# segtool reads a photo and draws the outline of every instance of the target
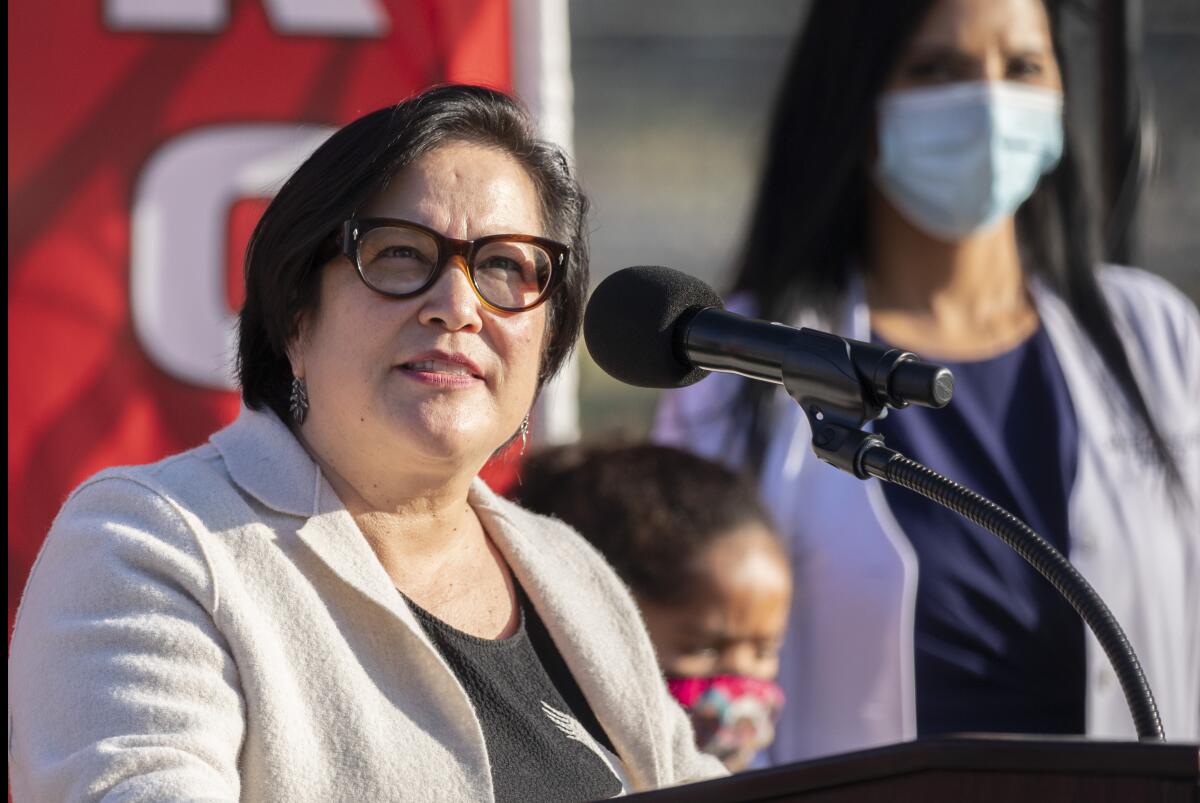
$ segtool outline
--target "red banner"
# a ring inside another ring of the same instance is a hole
[[[9,628],[31,564],[53,517],[74,485],[111,465],[149,462],[197,444],[236,415],[238,400],[232,389],[230,325],[240,300],[241,250],[269,192],[331,129],[437,82],[462,81],[511,89],[509,0],[101,0],[89,4],[15,0],[9,6]]]

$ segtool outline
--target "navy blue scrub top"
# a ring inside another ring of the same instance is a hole
[[[901,487],[885,484],[885,499],[917,554],[919,566],[915,629],[916,704],[919,735],[969,731],[1036,733],[1083,733],[1085,684],[1084,625],[1066,601],[1014,551],[989,532]],[[1067,504],[1077,468],[1078,426],[1063,375],[1047,335],[1041,328],[1020,346],[982,362],[944,363],[956,377],[953,401],[941,411],[914,407],[893,411],[875,425],[887,445],[978,492],[1015,514],[1069,557],[1070,547]]]

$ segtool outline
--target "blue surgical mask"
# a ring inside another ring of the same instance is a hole
[[[932,236],[953,242],[988,228],[1011,215],[1031,195],[1040,177],[1057,165],[1063,149],[1062,96],[1060,91],[1006,82],[975,82],[889,92],[880,99],[878,110],[879,154],[872,173],[881,192],[904,217]]]

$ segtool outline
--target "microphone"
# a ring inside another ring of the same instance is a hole
[[[953,376],[946,368],[920,360],[913,354],[820,331],[757,320],[725,311],[720,296],[703,281],[665,267],[631,267],[612,274],[595,289],[584,315],[584,338],[591,356],[604,371],[622,382],[642,387],[675,388],[691,385],[715,370],[783,385],[808,413],[823,421],[827,415],[854,428],[881,416],[884,407],[901,408],[913,404],[940,409],[949,402],[953,392]]]

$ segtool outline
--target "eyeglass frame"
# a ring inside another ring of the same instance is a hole
[[[465,265],[465,273],[475,295],[484,306],[494,311],[507,314],[529,311],[544,303],[565,278],[567,262],[570,254],[570,246],[551,239],[525,234],[493,234],[471,240],[451,238],[427,226],[400,218],[361,218],[353,217],[343,222],[342,237],[342,253],[354,266],[359,277],[368,288],[386,297],[404,299],[419,296],[435,285],[454,256],[461,256]],[[398,293],[383,290],[370,283],[365,276],[358,254],[358,246],[361,236],[374,228],[403,227],[417,230],[430,236],[438,250],[438,260],[424,283],[417,289],[410,292]],[[497,241],[503,241],[533,244],[545,250],[551,257],[550,276],[545,287],[532,303],[521,307],[506,307],[493,303],[483,296],[476,283],[474,273],[474,256],[481,247]]]

